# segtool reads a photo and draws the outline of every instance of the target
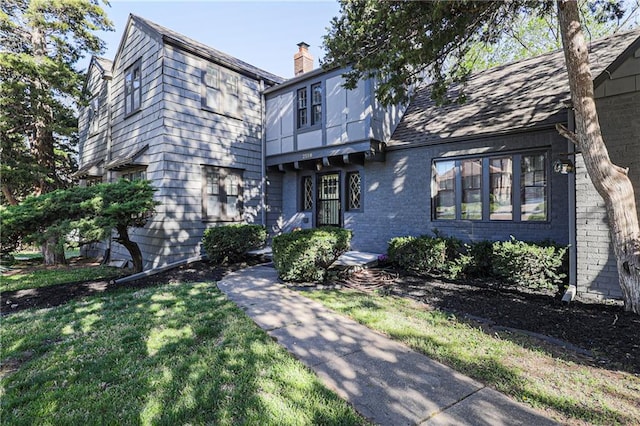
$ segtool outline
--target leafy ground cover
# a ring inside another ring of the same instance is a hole
[[[470,285],[406,276],[400,276],[376,291],[361,292],[348,289],[307,291],[306,295],[445,364],[521,401],[542,409],[565,424],[637,424],[640,417],[640,360],[636,358],[638,349],[637,333],[640,318],[623,313],[621,307],[583,304],[563,305],[550,296],[495,289],[478,285]],[[576,330],[564,333],[567,326],[562,319],[563,315]]]
[[[345,402],[323,386],[315,376],[273,341],[220,293],[211,277],[212,269],[202,266],[197,272],[187,268],[144,282],[132,283],[97,295],[76,299],[55,308],[22,310],[2,317],[1,342],[0,418],[4,424],[359,424],[366,423]],[[184,278],[204,278],[191,283]]]

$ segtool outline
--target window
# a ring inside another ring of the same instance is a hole
[[[308,123],[307,112],[307,89],[306,88],[298,90],[297,95],[297,120],[298,128],[306,127]]]
[[[513,187],[512,176],[512,157],[504,157],[500,158],[489,158],[490,178],[490,220],[512,220],[513,216],[512,185]]]
[[[455,186],[456,168],[455,161],[436,161],[434,177],[436,187],[434,201],[434,219],[456,219],[456,205]]]
[[[297,118],[297,128],[300,129],[306,127],[318,125],[322,124],[322,100],[323,96],[321,83],[316,83],[308,87],[302,88],[297,90],[297,100],[296,104]]]
[[[141,76],[140,59],[135,64],[128,68],[125,74],[125,116],[128,116],[141,109]]]
[[[362,208],[361,195],[361,177],[359,172],[348,172],[347,175],[347,210],[359,210]]]
[[[236,75],[209,64],[202,72],[203,91],[202,93],[201,104],[203,108],[214,112],[236,118],[240,118],[241,114],[240,95],[240,80]]]
[[[549,216],[547,203],[548,155],[544,152],[482,157],[453,160],[438,160],[433,162],[433,180],[432,213],[434,220],[479,220],[502,221],[547,221]],[[513,197],[513,186],[520,186],[521,197]]]
[[[122,173],[121,178],[131,181],[138,180],[146,180],[146,169],[135,169],[137,170],[133,170],[127,171]]]
[[[100,109],[99,97],[95,96],[90,102],[88,113],[89,135],[92,135],[98,132],[99,128],[99,120],[100,114],[99,107]]]
[[[203,220],[226,221],[238,221],[242,220],[242,191],[243,185],[242,178],[243,170],[209,166],[205,166],[203,176],[203,199],[202,208]]]
[[[521,217],[523,221],[547,221],[546,203],[547,193],[546,187],[547,181],[546,154],[542,153],[533,155],[523,155],[521,161]]]
[[[482,178],[482,159],[473,159],[471,160],[465,160],[461,161],[462,196],[461,215],[461,219],[478,220],[482,220],[482,214],[481,184]]]
[[[321,124],[322,120],[322,88],[319,82],[311,86],[312,100],[311,125]]]
[[[302,179],[302,198],[301,205],[303,211],[311,211],[313,208],[313,182],[311,176],[304,176]]]
[[[90,176],[92,177],[88,177],[85,179],[85,183],[87,187],[92,186],[94,186],[102,183],[102,177],[96,176]]]

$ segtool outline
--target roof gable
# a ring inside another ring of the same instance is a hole
[[[550,127],[556,123],[566,121],[566,104],[570,99],[563,51],[559,50],[524,60],[500,66],[474,74],[470,77],[464,90],[467,96],[466,103],[437,106],[431,98],[428,86],[423,87],[416,92],[404,116],[389,142],[390,147],[399,147],[420,144],[435,144],[457,140],[507,133],[526,129]],[[592,75],[599,76],[622,55],[629,50],[628,46],[638,42],[640,30],[635,30],[592,42],[590,56]],[[458,84],[449,88],[452,95],[461,89]]]
[[[285,79],[254,66],[229,55],[160,25],[136,15],[130,13],[124,33],[114,60],[116,62],[122,51],[129,32],[132,25],[135,24],[142,30],[150,35],[160,39],[164,43],[169,44],[182,50],[187,51],[205,59],[231,69],[239,73],[258,80],[262,79],[271,84],[281,83]]]

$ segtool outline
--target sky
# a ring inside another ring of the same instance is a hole
[[[340,13],[337,0],[321,0],[273,1],[269,0],[239,1],[202,0],[198,1],[148,1],[144,0],[132,1],[110,0],[110,6],[104,6],[105,11],[115,27],[115,32],[101,32],[97,35],[107,43],[107,49],[102,56],[113,59],[118,48],[129,14],[135,14],[159,24],[265,70],[285,78],[293,77],[293,56],[298,50],[297,44],[303,41],[310,45],[309,51],[315,58],[314,68],[319,66],[318,60],[325,55],[322,49],[322,36],[326,33],[332,18]],[[85,69],[89,62],[88,57],[78,65]]]

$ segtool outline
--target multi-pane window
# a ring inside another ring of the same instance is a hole
[[[322,124],[323,95],[321,83],[314,83],[316,84],[296,90],[296,109],[297,127],[298,129]]]
[[[230,221],[237,221],[241,220],[243,204],[242,203],[242,170],[208,166],[204,166],[203,193],[203,203],[202,207],[203,215],[203,220]]]
[[[203,89],[201,101],[202,107],[211,111],[222,114],[238,118],[241,114],[240,107],[240,81],[237,75],[231,73],[223,70],[211,64],[210,63],[202,73]]]
[[[434,219],[456,219],[456,165],[455,161],[437,161],[434,165],[435,194],[434,201]]]
[[[302,179],[302,198],[301,203],[303,211],[311,211],[313,208],[313,182],[311,176],[304,176]]]
[[[347,175],[347,210],[358,210],[362,208],[361,191],[361,177],[359,172],[348,172]]]
[[[490,194],[490,220],[512,220],[513,216],[513,212],[512,189],[513,185],[512,168],[512,157],[489,158]]]
[[[99,128],[100,114],[99,107],[100,109],[99,97],[95,96],[90,102],[88,110],[88,118],[87,118],[89,126],[89,134],[92,135],[98,132]]]
[[[461,214],[461,219],[478,220],[482,220],[482,214],[481,184],[482,178],[482,159],[473,159],[471,160],[465,160],[461,161],[461,177],[462,191]]]
[[[322,88],[320,82],[311,86],[312,101],[311,112],[311,125],[320,124],[322,121]]]
[[[308,122],[307,99],[307,90],[308,89],[304,88],[297,91],[297,127],[299,128],[307,126]]]
[[[521,219],[524,221],[547,221],[546,201],[547,197],[547,178],[546,155],[543,153],[532,155],[523,155],[521,159]]]
[[[130,181],[141,180],[146,180],[146,170],[144,169],[134,169],[136,170],[132,170],[124,172],[123,172],[121,176],[122,178]]]
[[[546,152],[538,152],[489,157],[480,157],[466,159],[433,161],[433,191],[432,206],[434,219],[447,220],[544,221],[548,220],[548,160]],[[520,187],[521,197],[513,197],[513,187]]]
[[[125,71],[125,116],[130,115],[139,110],[141,106],[141,68],[140,61],[138,61]]]

